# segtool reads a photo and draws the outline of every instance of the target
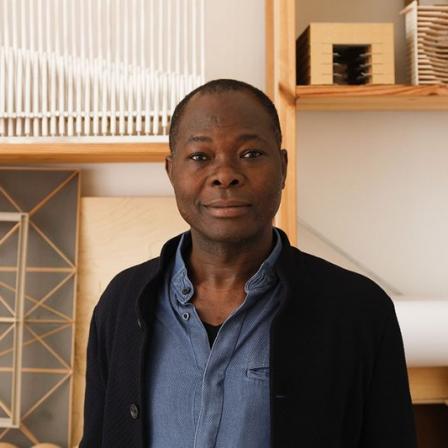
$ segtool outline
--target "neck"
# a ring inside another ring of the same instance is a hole
[[[216,289],[228,290],[235,289],[240,289],[253,274],[257,271],[261,264],[269,254],[272,249],[273,243],[273,235],[272,226],[262,234],[244,241],[234,242],[222,242],[212,241],[206,238],[192,229],[191,233],[192,241],[192,248],[188,262],[192,279],[196,286],[201,286]]]

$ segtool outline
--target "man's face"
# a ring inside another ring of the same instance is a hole
[[[213,94],[199,94],[193,97],[187,105],[179,126],[174,154],[166,159],[166,169],[174,189],[177,203],[180,213],[194,231],[211,241],[230,242],[239,242],[259,236],[271,229],[273,218],[278,209],[286,178],[287,156],[285,150],[280,151],[274,135],[272,122],[268,114],[253,95],[247,92],[233,91]]]

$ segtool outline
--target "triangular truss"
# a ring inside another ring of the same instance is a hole
[[[8,210],[27,215],[29,230],[29,250],[27,254],[26,279],[24,294],[24,306],[22,311],[23,339],[21,346],[21,353],[23,360],[20,370],[22,381],[22,398],[16,396],[22,405],[20,420],[17,428],[11,427],[0,428],[0,441],[17,443],[25,437],[30,445],[49,440],[39,440],[39,428],[31,417],[41,412],[52,412],[51,408],[45,409],[49,398],[59,393],[63,393],[67,404],[64,419],[68,424],[66,435],[67,445],[69,445],[71,426],[70,411],[74,355],[73,351],[76,273],[76,244],[70,249],[70,254],[56,241],[61,240],[61,235],[55,235],[54,229],[59,227],[54,223],[36,222],[37,215],[56,204],[77,211],[73,215],[77,219],[79,203],[79,171],[67,171],[67,176],[55,186],[54,181],[51,190],[25,210],[15,197],[14,188],[10,186],[11,169],[6,169],[8,176],[8,189],[2,182],[2,169],[0,169],[0,201],[8,205]],[[0,262],[0,317],[0,379],[13,375],[16,367],[7,363],[15,357],[13,340],[14,324],[7,320],[15,318],[15,309],[7,299],[6,294],[18,296],[17,286],[12,280],[16,275],[6,278],[7,273],[18,274],[17,266]],[[0,259],[2,253],[11,253],[11,241],[15,241],[21,226],[15,223],[0,235]],[[8,400],[0,395],[0,415],[7,419],[13,416],[14,396]],[[17,170],[17,184],[22,195],[27,172],[35,170]],[[27,388],[35,390],[36,386],[43,388],[32,402],[27,402],[32,394],[24,397]],[[43,375],[54,377],[57,381],[48,386],[38,380]],[[40,214],[47,216],[64,215],[64,210]],[[61,171],[45,170],[51,180],[51,174],[56,173],[61,178]],[[68,381],[69,387],[60,389]],[[72,301],[71,306],[67,306],[66,301]],[[76,243],[77,235],[71,239]],[[77,229],[77,221],[72,228]],[[33,290],[33,283],[37,286]]]

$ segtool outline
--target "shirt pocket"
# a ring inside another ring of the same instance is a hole
[[[269,379],[270,373],[270,366],[266,366],[262,365],[264,366],[249,366],[246,371],[246,376],[251,379],[257,380],[266,381]]]

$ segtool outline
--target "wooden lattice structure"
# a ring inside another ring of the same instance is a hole
[[[62,446],[70,446],[71,421],[72,381],[74,358],[74,322],[77,269],[77,248],[79,189],[79,171],[1,168],[0,173],[0,224],[0,442],[10,442],[25,448],[40,442],[52,442]],[[24,299],[20,306],[20,294]],[[20,273],[26,274],[19,279]]]

